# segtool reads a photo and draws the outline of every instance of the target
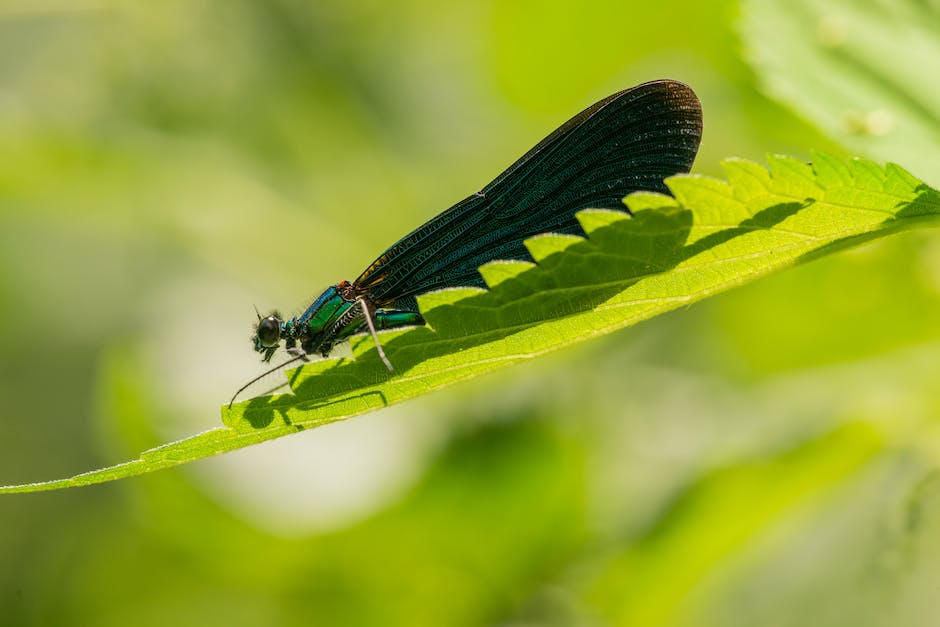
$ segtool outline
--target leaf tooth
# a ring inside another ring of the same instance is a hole
[[[824,189],[830,189],[852,185],[852,176],[851,171],[844,159],[840,159],[829,153],[814,150],[810,152],[812,160],[813,168],[816,175],[817,184]]]
[[[822,190],[816,181],[810,164],[792,157],[780,155],[768,155],[767,159],[772,179],[772,189],[774,193],[797,198],[813,198],[819,196]]]
[[[642,191],[632,193],[623,200],[631,212],[635,214],[640,211],[650,209],[661,209],[671,207],[678,207],[679,203],[674,197],[654,192]],[[679,178],[675,176],[666,179],[667,186],[674,179]]]
[[[495,260],[480,266],[479,271],[487,285],[492,288],[507,280],[515,278],[524,272],[536,267],[536,264],[527,261],[515,260]]]
[[[855,185],[867,191],[884,191],[884,186],[886,174],[884,170],[871,161],[856,157],[849,161],[849,165]]]
[[[453,304],[458,301],[485,293],[486,289],[471,287],[460,287],[438,290],[417,296],[419,310],[424,314],[438,307]]]
[[[734,200],[734,194],[729,183],[724,180],[714,177],[698,174],[687,174],[671,177],[665,181],[676,200],[683,206],[690,206],[695,202],[701,201],[702,197],[718,195],[728,200]]]
[[[527,239],[524,243],[533,259],[538,262],[553,254],[563,251],[571,245],[585,241],[585,238],[575,235],[546,233]]]
[[[765,195],[770,191],[770,174],[764,166],[746,159],[732,158],[721,161],[721,166],[728,178],[734,197],[745,203],[754,198]]]
[[[630,219],[630,215],[626,211],[622,211],[607,209],[586,209],[576,213],[576,218],[586,234],[590,235],[594,231],[600,228],[604,228],[621,221]]]
[[[924,186],[924,184],[898,164],[892,163],[888,163],[885,167],[885,174],[886,176],[884,186],[885,191],[899,195],[909,194],[916,191],[918,187]]]
[[[747,204],[737,199],[729,182],[717,178],[701,175],[691,174],[671,178],[666,182],[679,203],[685,207],[695,207],[697,221],[702,225],[737,223],[753,216]]]

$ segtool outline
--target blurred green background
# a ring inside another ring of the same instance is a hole
[[[940,608],[940,367],[940,235],[914,232],[818,261],[594,342],[387,410],[169,471],[90,488],[0,498],[0,625],[727,625],[929,625]],[[703,102],[706,130],[695,172],[719,176],[721,158],[780,152],[807,159],[810,147],[847,154],[824,123],[764,96],[781,82],[748,66],[742,27],[770,42],[787,34],[750,2],[750,14],[736,2],[500,2],[233,0],[0,0],[0,484],[58,478],[130,459],[146,448],[219,425],[219,406],[260,367],[249,345],[254,306],[296,313],[327,284],[354,277],[396,238],[483,185],[564,120],[600,97],[643,81],[670,76],[693,85]],[[937,170],[902,148],[897,155],[869,154],[898,162],[938,186]]]

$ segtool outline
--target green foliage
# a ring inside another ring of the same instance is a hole
[[[820,505],[820,500],[843,487],[884,450],[884,437],[866,425],[847,425],[816,439],[804,442],[792,449],[711,472],[686,489],[657,522],[602,565],[590,585],[589,594],[611,624],[654,625],[681,623],[681,611],[689,611],[682,603],[719,565],[745,550],[756,538],[789,519]],[[730,520],[724,513],[734,508],[740,515]],[[681,571],[662,565],[683,563]],[[670,557],[671,550],[682,553]]]
[[[764,88],[774,97],[789,104],[851,150],[882,160],[896,159],[904,154],[912,170],[931,182],[938,176],[935,165],[940,160],[940,87],[928,68],[940,68],[940,8],[936,3],[908,0],[885,2],[843,0],[816,2],[809,0],[749,0],[744,3],[743,35],[748,56],[754,65]]]
[[[64,480],[0,488],[2,492],[42,490],[102,482],[180,464],[332,422],[406,400],[453,383],[531,359],[552,350],[619,329],[806,260],[880,236],[920,226],[935,225],[940,217],[940,195],[893,163],[882,169],[864,160],[843,161],[819,152],[812,165],[787,157],[771,157],[769,170],[755,163],[735,159],[724,162],[728,181],[685,175],[667,181],[675,198],[642,192],[626,199],[633,216],[623,212],[588,210],[578,215],[588,239],[545,234],[526,242],[536,263],[495,262],[480,268],[490,290],[454,289],[424,295],[418,303],[430,326],[383,334],[385,350],[399,371],[387,376],[367,336],[353,340],[354,359],[322,360],[287,373],[293,394],[257,398],[223,410],[225,427],[146,451],[135,461]]]
[[[727,173],[731,187],[706,178],[676,193],[717,193],[695,207],[638,197],[636,225],[606,213],[586,214],[592,241],[541,239],[541,266],[490,265],[493,292],[432,296],[433,329],[383,335],[400,369],[388,378],[366,337],[353,341],[354,360],[328,360],[291,373],[296,393],[239,404],[220,426],[216,407],[260,368],[247,343],[254,305],[296,314],[325,286],[354,276],[406,226],[419,224],[486,182],[574,111],[616,90],[665,76],[692,84],[704,104],[705,134],[695,173],[722,176],[721,158],[784,153],[814,162],[813,182],[822,184],[826,164],[810,147],[834,154],[832,181],[851,168],[847,154],[896,163],[937,188],[937,0],[595,1],[581,11],[563,2],[344,2],[209,0],[43,2],[6,0],[0,15],[0,484],[63,476],[145,454],[127,465],[25,490],[91,483],[171,465],[421,395],[366,417],[140,477],[86,489],[0,496],[0,614],[9,625],[337,625],[363,627],[494,625],[692,627],[935,625],[939,590],[940,242],[935,228],[878,236],[934,218],[859,211],[877,193],[883,171],[828,208],[800,162],[770,162],[783,203],[801,207],[768,230],[746,221],[766,203],[730,216],[711,236],[698,227],[723,218],[704,211],[749,188],[742,163]],[[634,330],[579,344],[578,339],[656,312],[621,300],[667,281],[685,296],[736,276],[741,288],[652,319]],[[793,268],[749,281],[793,252],[804,216],[824,239]],[[802,264],[839,246],[834,231],[852,232],[869,218],[871,244]],[[427,395],[425,387],[527,359],[524,365]],[[650,248],[625,259],[617,242],[638,243],[642,219]],[[556,276],[587,287],[530,295]],[[760,240],[775,251],[747,259],[731,257]],[[421,370],[425,360],[461,366],[454,372]],[[529,354],[567,343],[571,348],[529,361]]]

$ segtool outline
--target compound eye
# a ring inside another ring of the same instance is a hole
[[[260,345],[266,348],[276,347],[280,339],[280,334],[281,322],[276,316],[272,315],[263,319],[258,323],[257,330],[257,338]]]

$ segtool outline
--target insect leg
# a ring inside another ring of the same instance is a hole
[[[394,369],[387,357],[377,335],[376,328],[373,320],[373,316],[365,300],[360,297],[357,301],[361,309],[365,322],[374,341],[379,355],[389,371],[393,373]]]

